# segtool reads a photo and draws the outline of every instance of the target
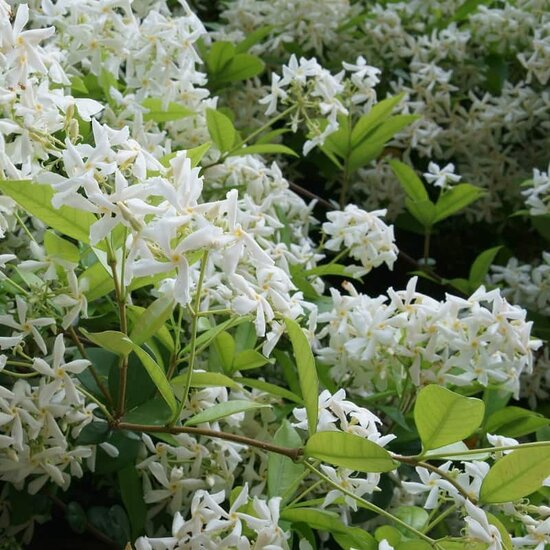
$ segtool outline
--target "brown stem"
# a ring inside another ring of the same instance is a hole
[[[430,471],[435,473],[447,481],[467,500],[468,500],[474,504],[477,504],[477,499],[471,495],[467,493],[464,489],[458,482],[445,472],[439,468],[429,463],[417,460],[413,458],[405,457],[394,455],[393,458],[401,462],[420,467],[424,468]]]
[[[108,403],[112,405],[112,399],[109,392],[99,377],[99,375],[96,370],[91,363],[88,369],[92,375],[97,385],[101,392],[104,396]],[[78,349],[82,357],[89,360],[85,349],[76,332],[72,326],[69,326],[69,333],[71,337]]]
[[[157,433],[167,433],[174,434],[185,433],[230,441],[261,449],[265,451],[272,452],[283,455],[295,461],[301,458],[303,451],[301,448],[291,448],[283,447],[264,441],[260,441],[244,436],[201,428],[185,426],[154,426],[122,422],[118,422],[113,427],[119,429],[123,429],[136,432]]]

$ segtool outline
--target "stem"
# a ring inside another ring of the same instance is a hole
[[[26,234],[30,239],[32,241],[36,242],[36,240],[30,231],[21,219],[17,211],[15,209],[14,211],[14,215],[16,219]]]
[[[477,499],[467,493],[461,485],[451,476],[447,473],[443,471],[439,468],[429,463],[421,461],[417,461],[413,459],[409,460],[401,460],[401,462],[420,467],[422,467],[430,471],[435,473],[448,482],[467,500],[470,500],[473,504],[477,504]]]
[[[108,257],[108,261],[112,274],[116,299],[118,305],[120,322],[120,331],[126,335],[128,330],[125,299],[121,287],[121,281],[118,277],[116,268],[117,264],[115,255],[110,242],[106,238]],[[119,418],[123,416],[125,411],[125,406],[128,371],[128,356],[122,356],[119,364],[120,372],[119,385],[118,408],[117,415]]]
[[[105,405],[98,399],[92,394],[86,390],[79,384],[78,391],[79,391],[95,403],[97,404],[104,414],[109,422],[115,422],[113,417]]]
[[[321,483],[322,485],[323,480],[319,480],[315,482],[315,483],[308,487],[290,503],[289,502],[288,507],[291,507],[298,503],[303,498],[310,492],[320,485]]]
[[[7,360],[6,363],[8,365],[25,368],[32,369],[33,365],[25,362],[12,360]]]
[[[192,317],[191,326],[191,332],[190,355],[189,366],[185,386],[177,413],[172,420],[173,425],[180,417],[186,402],[189,394],[196,355],[196,347],[198,320],[198,312],[200,307],[200,303],[202,286],[205,274],[208,257],[208,250],[205,250],[202,257],[201,261],[199,278],[196,291],[195,300],[195,305]]]
[[[195,427],[183,426],[153,426],[121,422],[112,424],[114,428],[127,430],[136,432],[155,433],[164,433],[177,434],[184,433],[212,438],[221,439],[261,449],[265,451],[277,453],[296,461],[302,456],[303,450],[300,448],[289,448],[258,440],[244,436]]]
[[[446,509],[438,516],[429,523],[423,530],[424,533],[428,533],[439,523],[454,511],[455,511],[458,505],[455,501],[453,504]]]
[[[426,228],[425,231],[424,239],[423,260],[423,268],[427,269],[429,256],[430,242],[431,232],[431,228]]]
[[[467,451],[454,451],[444,454],[430,454],[427,458],[420,455],[412,457],[406,457],[398,455],[391,455],[396,460],[406,462],[410,459],[417,460],[421,458],[426,458],[433,460],[450,459],[454,459],[455,456],[467,456],[485,453],[494,453],[509,450],[516,450],[522,448],[527,448],[550,447],[550,442],[546,441],[543,441],[507,446],[472,449]]]
[[[88,368],[92,375],[98,387],[103,395],[106,399],[108,403],[112,405],[112,400],[109,392],[101,380],[98,373],[93,364],[90,364]],[[89,360],[85,349],[76,332],[71,325],[69,328],[69,333],[74,342],[78,349],[82,357]]]
[[[362,498],[354,494],[350,491],[342,487],[320,471],[311,464],[304,460],[304,465],[311,471],[315,473],[325,481],[331,485],[331,486],[354,499],[364,507],[397,524],[413,533],[418,537],[434,546],[437,542],[427,536],[385,510]]]
[[[35,377],[40,375],[41,374],[37,372],[25,373],[20,373],[3,369],[0,373],[1,374],[9,376],[16,378],[30,378]]]

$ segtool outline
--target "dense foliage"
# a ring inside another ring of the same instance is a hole
[[[37,544],[61,529],[71,541],[92,535],[100,547],[133,549],[353,549],[382,550],[545,548],[550,542],[549,332],[550,294],[550,204],[549,153],[550,6],[548,0],[484,1],[235,0],[187,3],[183,0],[0,0],[0,548]]]

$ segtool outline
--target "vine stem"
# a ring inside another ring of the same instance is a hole
[[[195,301],[194,307],[192,312],[190,354],[189,366],[185,385],[178,410],[172,420],[171,424],[175,424],[180,417],[186,402],[189,394],[196,355],[196,346],[198,322],[202,287],[204,279],[208,257],[208,250],[205,250],[202,256],[200,268],[200,272],[196,290]]]
[[[285,456],[296,462],[302,456],[303,450],[300,448],[288,448],[240,435],[223,432],[202,428],[187,426],[154,426],[121,422],[114,422],[113,427],[117,429],[121,429],[141,433],[165,433],[176,434],[185,433],[200,436],[221,439],[257,448]]]
[[[431,521],[423,530],[424,533],[429,533],[433,528],[454,511],[458,508],[458,504],[455,502],[446,509],[440,514]]]
[[[437,542],[426,535],[385,510],[366,500],[356,495],[335,482],[307,461],[304,461],[304,465],[311,471],[335,488],[360,503],[363,507],[376,513],[381,516],[386,518],[413,533],[421,539],[427,542],[435,548],[438,548]]]

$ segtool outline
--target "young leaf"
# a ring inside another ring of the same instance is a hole
[[[393,109],[403,98],[405,94],[402,93],[381,101],[372,107],[368,114],[361,116],[353,128],[351,135],[351,143],[352,147],[357,146],[371,132],[381,123],[389,117]]]
[[[308,423],[308,430],[310,435],[314,434],[317,428],[318,412],[318,381],[314,357],[309,342],[300,326],[294,321],[285,317],[286,328],[292,345],[298,373],[299,381],[303,397],[307,415]]]
[[[243,400],[231,400],[213,406],[193,416],[185,422],[185,426],[195,426],[202,423],[211,422],[221,419],[234,414],[254,409],[269,407],[269,405]]]
[[[235,354],[235,342],[232,335],[225,331],[221,331],[213,341],[213,344],[221,362],[223,369],[226,373],[231,373]]]
[[[0,180],[0,191],[15,200],[20,207],[40,220],[48,226],[80,242],[89,243],[89,228],[97,220],[92,213],[66,206],[62,206],[57,210],[50,204],[54,193],[51,186],[43,184],[35,184],[28,180]]]
[[[280,144],[273,144],[269,143],[267,144],[255,144],[247,146],[244,146],[232,152],[229,156],[240,156],[250,154],[285,154],[293,156],[298,158],[299,155],[287,146]]]
[[[235,53],[244,53],[248,51],[251,47],[258,43],[272,32],[275,26],[269,25],[265,25],[252,32],[248,33],[245,39],[238,43],[235,47]]]
[[[395,175],[398,179],[403,189],[409,198],[413,201],[420,201],[429,200],[429,197],[424,185],[411,166],[393,158],[389,163]]]
[[[461,183],[441,194],[435,206],[436,215],[433,223],[436,223],[462,210],[485,194],[483,189],[467,183]]]
[[[387,472],[395,469],[398,465],[384,448],[362,437],[350,433],[326,431],[313,434],[308,440],[305,447],[305,456],[315,458],[337,466],[363,472]]]
[[[232,60],[235,55],[235,48],[232,43],[223,41],[213,43],[206,57],[206,61],[209,72],[215,74],[222,70]]]
[[[469,277],[469,281],[472,285],[476,286],[482,283],[489,271],[490,267],[499,251],[502,249],[502,246],[497,246],[488,249],[479,254],[474,261],[470,269]]]
[[[213,109],[206,109],[206,115],[207,125],[210,136],[220,151],[223,153],[230,151],[234,144],[237,138],[237,133],[230,118],[220,112]]]
[[[517,407],[511,406],[499,410],[493,413],[489,418],[486,425],[486,430],[488,433],[501,435],[514,438],[520,437],[536,431],[541,428],[550,424],[550,420],[535,412]]]
[[[112,275],[100,262],[96,262],[86,269],[78,278],[79,288],[82,288],[89,302],[94,301],[103,296],[109,293],[114,289],[114,285]]]
[[[303,401],[299,396],[283,387],[263,381],[263,380],[241,377],[235,377],[234,380],[244,386],[251,387],[259,390],[301,405],[303,405]]]
[[[435,223],[436,213],[435,205],[428,199],[424,200],[414,201],[407,197],[405,200],[405,204],[407,209],[414,218],[426,229],[430,228]]]
[[[166,296],[162,296],[149,305],[136,320],[130,334],[130,338],[135,344],[140,345],[156,334],[163,327],[165,323],[170,317],[174,308],[175,303],[173,299]]]
[[[88,339],[100,347],[107,350],[122,356],[127,356],[133,351],[133,343],[124,333],[112,330],[96,333],[90,333],[81,327],[80,330],[84,335]]]
[[[219,71],[213,75],[215,83],[226,83],[249,79],[262,73],[265,67],[265,65],[261,59],[254,55],[246,53],[241,53],[236,55]]]
[[[186,155],[191,161],[192,167],[197,167],[206,153],[207,153],[210,148],[212,144],[211,142],[207,142],[201,145],[187,150]]]
[[[173,414],[177,412],[177,403],[173,392],[169,382],[163,370],[148,353],[136,344],[132,343],[133,351],[138,357],[141,363],[146,370],[159,392],[170,408]]]
[[[44,246],[49,257],[56,258],[69,263],[78,264],[80,257],[79,248],[70,242],[57,235],[51,230],[47,230],[44,234]]]
[[[354,148],[351,152],[348,159],[348,168],[351,173],[366,165],[379,156],[385,148],[385,141],[377,141],[369,139],[366,139]]]
[[[235,357],[231,368],[232,372],[240,371],[258,368],[263,366],[268,363],[269,363],[269,359],[268,359],[260,353],[252,349],[247,349],[237,354]]]
[[[305,469],[303,464],[293,462],[290,458],[276,453],[270,453],[268,457],[268,473],[267,478],[268,496],[283,496],[302,475]],[[296,430],[291,426],[289,422],[285,419],[275,434],[273,440],[274,444],[290,448],[298,448],[302,445],[302,441]],[[291,498],[298,486],[297,483],[293,491],[288,493],[287,498]]]
[[[237,382],[225,375],[220,373],[210,372],[201,372],[193,371],[191,379],[191,387],[227,387],[235,389],[239,389]],[[178,389],[183,389],[186,383],[187,375],[186,370],[184,372],[170,380],[172,386]]]
[[[482,423],[484,412],[484,404],[480,399],[466,397],[434,384],[424,387],[418,394],[414,409],[414,418],[422,443],[424,452],[433,449],[447,445],[464,439],[473,433]]]
[[[147,98],[141,104],[149,111],[143,114],[143,120],[147,121],[151,120],[157,122],[165,122],[178,120],[195,114],[196,113],[183,105],[175,102],[169,102],[168,106],[163,106],[163,100],[159,98]]]
[[[486,476],[481,486],[480,493],[480,502],[493,504],[516,501],[532,493],[542,487],[542,483],[550,474],[550,444],[535,448],[520,448],[498,460],[492,467]]]

